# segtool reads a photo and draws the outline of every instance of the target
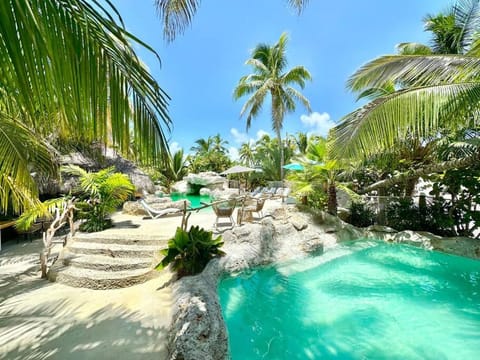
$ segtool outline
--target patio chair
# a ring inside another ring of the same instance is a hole
[[[159,210],[153,208],[148,205],[145,201],[146,200],[141,200],[140,203],[148,214],[152,219],[156,219],[166,215],[178,213],[183,211],[177,208],[167,208]]]
[[[263,209],[266,199],[264,198],[252,198],[252,199],[248,201],[250,202],[244,209],[244,210],[249,211],[253,213],[257,213],[259,219],[263,219]]]
[[[216,216],[216,221],[215,219],[214,227],[217,228],[220,223],[220,221],[219,223],[220,218],[227,218],[229,219],[229,223],[232,227],[236,224],[235,223],[232,216],[235,209],[236,204],[236,200],[234,199],[232,200],[227,200],[213,204],[212,207]]]

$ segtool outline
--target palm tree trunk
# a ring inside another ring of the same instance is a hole
[[[418,177],[412,177],[414,178],[410,178],[406,179],[405,184],[405,197],[412,197],[415,189],[415,187],[418,181]]]
[[[282,187],[283,187],[284,177],[284,167],[283,169],[284,163],[284,150],[282,142],[281,134],[280,129],[276,129],[276,133],[280,148],[280,179],[282,183]]]
[[[328,213],[333,215],[336,216],[337,214],[337,203],[336,190],[335,181],[330,181],[328,187],[328,203],[327,207]]]

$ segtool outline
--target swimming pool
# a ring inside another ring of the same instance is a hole
[[[201,202],[208,203],[212,202],[211,201],[211,197],[208,195],[203,196],[197,195],[189,195],[181,193],[171,193],[170,197],[172,201],[185,200],[189,200],[191,204],[191,208],[198,208],[202,206]],[[211,208],[207,208],[204,210],[210,209],[211,211]]]
[[[223,313],[229,333],[229,345],[232,359],[461,359],[477,359],[480,353],[480,261],[424,250],[409,246],[379,242],[363,241],[342,245],[320,256],[261,269],[221,280],[218,290]]]

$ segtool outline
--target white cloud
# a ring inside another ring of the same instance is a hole
[[[240,132],[239,130],[235,128],[231,128],[230,131],[230,132],[234,139],[234,142],[240,144],[244,143],[248,141],[249,141],[249,136],[245,133]]]
[[[238,148],[234,147],[229,147],[228,151],[228,155],[232,161],[235,161],[239,159],[239,152]]]
[[[314,134],[323,136],[327,136],[330,129],[336,125],[334,121],[331,119],[329,114],[325,112],[323,113],[314,112],[309,115],[302,115],[300,118],[301,122],[303,123],[305,127],[310,128],[309,134]]]
[[[271,136],[270,135],[270,133],[262,129],[258,130],[256,134],[256,138],[254,138],[250,137],[247,133],[244,133],[235,128],[231,128],[230,131],[235,143],[240,144],[247,143],[254,144],[256,140],[262,139],[261,138],[265,135]]]
[[[173,142],[169,144],[169,148],[172,155],[182,148],[179,144],[178,142]]]
[[[264,135],[266,135],[270,136],[270,133],[262,129],[261,129],[259,130],[258,130],[256,134],[257,136],[257,140],[261,139]]]

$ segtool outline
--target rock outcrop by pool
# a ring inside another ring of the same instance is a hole
[[[326,248],[332,247],[339,242],[359,239],[372,238],[404,243],[480,259],[480,241],[473,239],[442,239],[429,234],[422,234],[411,232],[395,233],[392,229],[382,228],[359,229],[325,213],[319,213],[315,215],[298,212],[295,208],[280,207],[270,210],[266,217],[259,224],[246,224],[223,233],[226,256],[211,261],[201,274],[180,279],[173,286],[175,301],[173,312],[173,321],[169,336],[169,359],[182,359],[186,360],[203,359],[228,359],[228,337],[219,302],[217,291],[218,282],[224,274],[234,274],[254,267],[306,256],[310,254],[320,254]]]

